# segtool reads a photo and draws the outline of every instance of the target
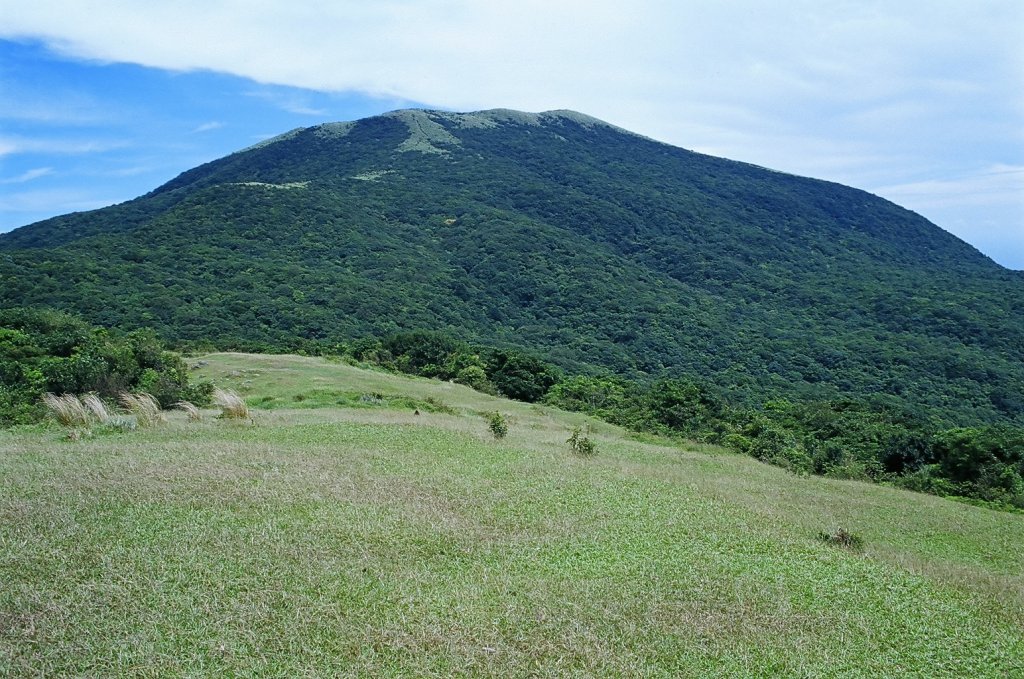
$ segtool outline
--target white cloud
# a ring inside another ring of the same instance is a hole
[[[70,139],[30,138],[15,136],[0,137],[0,157],[10,155],[30,153],[62,154],[77,154],[98,153],[125,147],[126,142],[114,141],[80,140]]]
[[[53,167],[43,167],[28,170],[17,176],[0,180],[0,183],[7,184],[15,184],[28,182],[38,178],[53,174]]]
[[[1024,193],[1024,166],[997,165],[969,175],[953,178],[924,180],[891,186],[884,186],[877,189],[878,193],[898,202],[919,205],[924,209],[957,205],[971,205],[1012,204],[1019,200]]]
[[[219,129],[224,127],[224,123],[216,121],[211,121],[202,124],[196,127],[193,131],[193,133],[200,133],[214,130]]]
[[[0,137],[0,157],[11,155],[18,152],[19,146],[15,140]]]
[[[286,92],[268,88],[254,90],[244,93],[248,96],[263,100],[281,110],[298,115],[320,117],[328,115],[328,110],[311,106],[308,97],[300,93]]]
[[[831,136],[855,120],[858,131],[886,126],[895,115],[903,126],[915,118],[911,109],[892,101],[918,96],[917,109],[941,118],[943,105],[993,95],[993,86],[1021,73],[1018,23],[1024,19],[1024,5],[1017,2],[811,2],[801,0],[776,7],[761,2],[687,3],[652,0],[623,4],[609,0],[570,1],[522,0],[517,3],[482,3],[465,0],[381,0],[377,2],[210,2],[142,3],[114,0],[86,3],[0,0],[5,19],[0,35],[42,37],[64,53],[91,59],[130,62],[177,70],[210,69],[242,75],[263,82],[330,91],[356,90],[460,109],[505,106],[527,109],[577,108],[641,132],[666,126],[691,104],[733,106],[754,120],[783,120],[795,125],[814,116]],[[293,97],[275,102],[285,110],[316,116],[327,113]],[[669,139],[684,146],[694,141]],[[756,123],[741,128],[756,132]]]
[[[58,210],[59,213],[96,209],[112,204],[118,201],[98,199],[94,192],[78,189],[53,189],[5,193],[0,196],[0,212],[29,213]]]
[[[129,177],[134,177],[147,174],[154,171],[154,167],[149,165],[143,166],[132,166],[104,172],[99,174],[101,176],[116,177],[120,178]]]

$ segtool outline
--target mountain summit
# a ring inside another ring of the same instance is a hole
[[[95,322],[128,327],[151,326],[169,338],[248,348],[303,348],[415,328],[438,329],[472,341],[534,349],[573,370],[607,369],[632,376],[689,375],[712,381],[742,399],[770,393],[815,398],[862,396],[928,408],[958,422],[1024,419],[1024,275],[1004,269],[920,216],[864,191],[679,149],[570,110],[530,113],[499,109],[474,113],[404,110],[360,120],[300,128],[184,173],[143,197],[113,207],[54,218],[0,236],[0,306],[47,305],[76,310]]]

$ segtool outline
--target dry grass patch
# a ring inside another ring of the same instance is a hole
[[[77,396],[70,394],[59,396],[52,393],[47,393],[41,398],[49,413],[58,423],[65,427],[86,426],[90,425],[90,411]]]
[[[163,422],[165,418],[156,399],[150,394],[143,392],[134,393],[122,392],[119,399],[123,407],[131,414],[135,416],[137,424],[141,427],[152,426]]]
[[[250,414],[249,409],[243,398],[236,391],[215,388],[212,395],[212,401],[221,411],[220,417],[227,419],[246,419],[250,418]]]
[[[105,424],[111,419],[111,415],[107,409],[106,405],[94,392],[80,397],[81,403],[91,417],[97,422],[101,424]]]
[[[175,409],[182,411],[186,414],[188,421],[193,422],[197,422],[202,421],[202,413],[198,407],[192,403],[187,401],[181,401],[174,404]]]

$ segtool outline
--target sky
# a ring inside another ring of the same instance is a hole
[[[359,118],[407,106],[466,111],[505,107],[531,111],[571,108],[676,146],[865,189],[920,213],[1008,268],[1024,270],[1024,0],[723,0],[712,2],[673,0],[519,0],[513,3],[478,0],[213,0],[176,2],[0,0],[0,232],[66,212],[92,209],[134,198],[194,167],[295,127]]]

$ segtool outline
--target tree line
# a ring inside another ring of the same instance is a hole
[[[646,382],[608,373],[572,374],[539,356],[519,349],[472,345],[442,332],[420,330],[313,348],[322,353],[403,373],[457,382],[483,392],[589,414],[632,430],[713,443],[798,473],[885,483],[917,491],[961,498],[998,509],[1024,510],[1024,428],[1006,424],[958,427],[893,402],[850,399],[802,400],[769,397],[756,407],[699,378],[667,378]],[[208,383],[192,383],[182,355],[169,350],[152,330],[121,332],[93,326],[74,315],[47,309],[0,309],[0,426],[38,421],[44,416],[40,398],[46,393],[93,393],[112,398],[125,391],[146,391],[165,407],[182,400],[206,404],[212,388]]]
[[[632,430],[714,443],[798,473],[885,483],[920,492],[956,497],[997,509],[1024,510],[1024,428],[1004,424],[950,428],[941,421],[889,402],[873,402],[849,399],[795,401],[782,398],[765,400],[758,408],[730,399],[722,389],[698,379],[673,378],[646,383],[610,374],[570,374],[540,357],[515,349],[476,347],[440,332],[414,331],[367,339],[336,347],[338,352],[352,359],[410,374],[454,381],[484,392],[586,413]]]

